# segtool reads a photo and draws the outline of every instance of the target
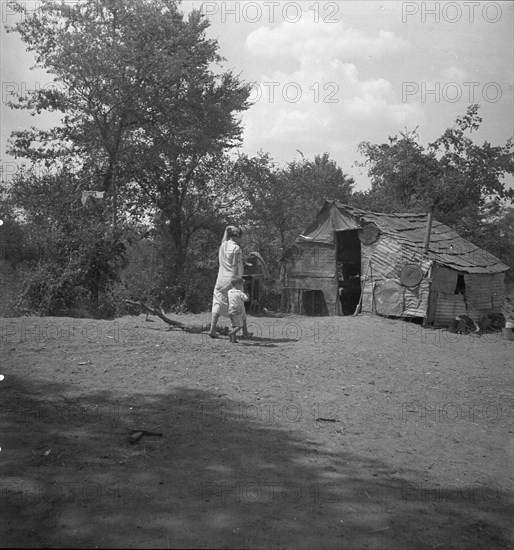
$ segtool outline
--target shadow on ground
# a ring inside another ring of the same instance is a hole
[[[109,391],[73,399],[66,398],[74,388],[63,384],[30,384],[16,376],[3,382],[2,435],[2,547],[246,548],[447,549],[489,549],[509,547],[511,497],[487,487],[435,487],[418,478],[414,463],[411,471],[396,472],[378,457],[373,461],[343,450],[336,453],[303,436],[294,424],[282,425],[273,418],[251,414],[239,404],[212,392],[180,388],[165,394],[148,395],[138,394],[117,402]],[[128,443],[129,432],[137,428],[162,433],[162,437],[145,435],[135,444]]]

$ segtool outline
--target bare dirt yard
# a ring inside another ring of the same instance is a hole
[[[497,335],[465,336],[373,316],[323,318],[288,316],[281,318],[249,317],[254,338],[231,345],[226,337],[216,339],[171,329],[157,317],[147,323],[144,315],[108,321],[64,318],[12,318],[1,320],[1,512],[0,539],[2,547],[139,548],[374,549],[492,549],[513,547],[513,343]],[[172,317],[193,324],[209,322],[207,314]],[[130,435],[143,431],[143,436],[131,443]]]

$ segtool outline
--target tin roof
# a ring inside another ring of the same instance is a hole
[[[383,234],[393,238],[406,247],[419,254],[423,249],[428,214],[401,213],[395,214],[388,214],[365,211],[334,201],[326,201],[315,220],[304,232],[298,240],[334,244],[334,232],[349,229],[359,229],[366,223],[374,223]],[[428,257],[437,264],[468,273],[497,273],[506,271],[510,268],[496,257],[461,237],[450,227],[434,219],[432,225]]]

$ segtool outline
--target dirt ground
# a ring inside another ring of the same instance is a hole
[[[108,321],[64,318],[20,318],[0,320],[1,332],[1,510],[0,539],[2,547],[221,548],[320,549],[485,549],[514,547],[513,517],[513,343],[495,335],[469,337],[372,316],[324,318],[289,316],[281,318],[249,317],[254,339],[231,344],[225,336],[215,341],[204,335],[171,330],[160,319],[141,316]],[[209,321],[208,314],[175,317],[184,322],[199,324]],[[139,430],[151,431],[132,444],[128,436]]]

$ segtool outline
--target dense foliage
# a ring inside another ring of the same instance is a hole
[[[30,281],[24,293],[26,306],[33,309],[38,296],[48,293],[64,296],[58,301],[51,299],[39,312],[54,313],[69,305],[64,288],[78,287],[90,296],[92,310],[98,310],[98,296],[117,281],[117,272],[110,264],[127,248],[126,226],[138,225],[142,235],[151,230],[161,262],[160,295],[166,306],[183,297],[176,293],[189,279],[189,250],[193,237],[202,230],[217,230],[227,212],[223,196],[231,193],[232,179],[224,177],[225,152],[240,142],[241,128],[237,114],[247,108],[250,88],[230,72],[221,72],[217,41],[205,38],[208,21],[195,9],[185,18],[174,0],[84,0],[75,4],[44,2],[34,15],[25,17],[10,30],[19,33],[40,66],[53,76],[56,85],[31,91],[11,103],[11,107],[39,113],[46,111],[61,113],[61,124],[49,130],[26,129],[13,132],[8,153],[30,164],[30,170],[19,170],[9,187],[7,199],[12,209],[17,211],[25,232],[32,232],[45,242],[39,266],[51,262],[52,269],[34,272],[34,286]],[[89,190],[105,193],[97,212],[82,211],[79,201],[82,192]],[[81,223],[85,212],[92,216],[88,228]],[[43,203],[30,199],[32,188],[32,197],[45,195]],[[45,207],[58,200],[61,210]],[[25,10],[21,2],[16,9]]]
[[[365,209],[389,212],[432,212],[436,219],[451,226],[465,238],[490,251],[513,268],[508,275],[511,281],[514,268],[514,254],[509,241],[514,234],[512,204],[514,197],[514,189],[506,184],[505,177],[514,175],[514,146],[511,138],[502,146],[492,146],[488,141],[478,146],[468,135],[478,129],[482,121],[478,113],[479,105],[470,105],[464,116],[457,118],[453,126],[445,131],[442,136],[425,148],[419,142],[419,137],[416,132],[402,133],[389,139],[388,143],[379,144],[361,143],[359,148],[365,159],[361,165],[367,167],[372,186],[370,192],[353,194],[351,203]]]

